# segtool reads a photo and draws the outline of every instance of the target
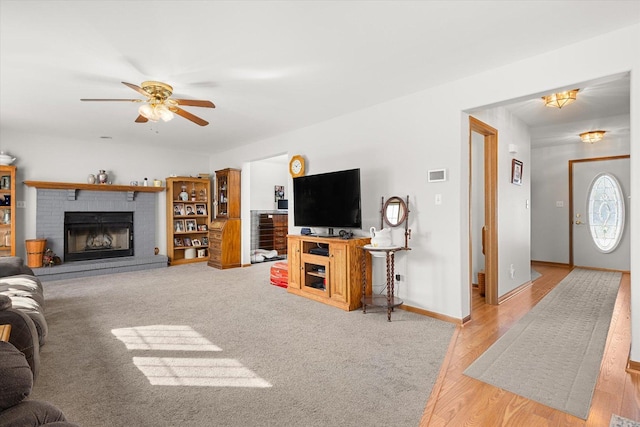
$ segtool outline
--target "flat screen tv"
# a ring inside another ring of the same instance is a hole
[[[333,228],[361,228],[362,224],[361,215],[361,198],[360,169],[352,169],[327,173],[304,176],[293,179],[294,210],[294,226],[309,227],[329,227],[329,234],[333,234]]]

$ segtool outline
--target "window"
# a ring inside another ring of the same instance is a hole
[[[595,178],[589,191],[588,210],[589,225],[591,236],[596,246],[601,252],[606,253],[612,252],[620,242],[624,228],[624,218],[625,208],[622,190],[617,180],[613,175],[606,173],[602,173]]]

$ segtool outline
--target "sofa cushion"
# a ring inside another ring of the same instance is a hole
[[[19,257],[12,256],[8,257],[0,257],[0,277],[12,276],[22,274],[28,274],[33,275],[33,271],[29,267],[25,265],[23,259]]]
[[[30,400],[26,400],[4,411],[0,412],[0,426],[14,426],[31,427],[57,425],[60,426],[74,426],[75,424],[68,423],[62,424],[54,424],[59,423],[66,422],[66,418],[63,412],[58,408],[52,404],[44,401]]]
[[[3,295],[0,294],[0,311],[8,309],[12,307],[12,303],[11,299],[7,296]]]
[[[0,383],[0,412],[23,401],[31,392],[33,384],[33,377],[31,369],[23,353],[18,350],[11,344],[7,342],[0,341],[0,377],[2,380]]]
[[[11,324],[11,333],[8,341],[16,348],[23,353],[33,373],[33,378],[36,379],[39,371],[39,336],[37,328],[31,317],[26,313],[20,310],[13,308],[11,299],[3,295],[0,295],[0,301],[6,301],[8,298],[12,305],[0,310],[0,324]],[[4,306],[7,304],[0,303]]]

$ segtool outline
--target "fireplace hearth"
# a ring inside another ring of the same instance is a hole
[[[121,257],[129,257],[134,255],[133,212],[65,212],[64,221],[64,262],[103,259]]]

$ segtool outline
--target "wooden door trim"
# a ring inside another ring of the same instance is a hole
[[[497,206],[498,171],[497,158],[498,130],[492,127],[471,116],[469,116],[469,149],[471,153],[472,131],[484,135],[484,174],[485,224],[486,228],[485,237],[485,303],[495,305],[499,304],[498,295],[498,239]],[[469,249],[470,253],[469,262],[469,286],[471,286],[472,279],[471,256],[472,249],[471,234],[471,215],[469,215]],[[469,178],[469,207],[471,207],[471,172]],[[469,158],[469,170],[471,170],[471,154]]]
[[[568,167],[569,203],[569,265],[572,269],[574,266],[573,239],[573,218],[574,214],[573,195],[573,172],[574,164],[579,163],[614,160],[630,158],[630,155],[619,155],[615,156],[611,156],[592,158],[576,159],[568,161]]]

